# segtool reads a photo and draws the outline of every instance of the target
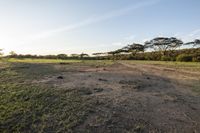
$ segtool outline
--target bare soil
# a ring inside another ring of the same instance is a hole
[[[73,129],[74,132],[84,132],[107,133],[111,132],[115,133],[132,132],[139,132],[143,133],[150,132],[159,132],[196,133],[200,132],[200,97],[197,92],[193,91],[194,87],[200,85],[200,73],[196,72],[189,72],[183,70],[179,71],[175,69],[150,65],[130,64],[123,62],[117,62],[112,65],[105,67],[93,67],[89,66],[73,67],[63,70],[61,74],[50,76],[38,81],[33,81],[36,83],[42,82],[46,84],[51,84],[59,88],[65,88],[79,89],[84,97],[90,97],[96,100],[95,106],[92,109],[85,120]],[[63,66],[59,65],[55,67],[62,69]],[[63,78],[56,78],[60,76]]]

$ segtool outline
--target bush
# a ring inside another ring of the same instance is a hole
[[[172,61],[172,58],[168,56],[162,56],[161,59],[161,61]]]
[[[176,61],[187,62],[188,62],[192,61],[193,57],[192,55],[184,54],[180,54],[182,55],[178,55],[176,59]]]
[[[200,56],[195,56],[197,57],[193,57],[192,60],[194,62],[200,62]]]

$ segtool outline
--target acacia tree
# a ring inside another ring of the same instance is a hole
[[[166,51],[171,50],[173,50],[181,46],[183,43],[182,41],[174,37],[169,38],[165,37],[159,37],[155,38],[149,41],[145,42],[145,49],[154,49],[156,51],[160,51],[163,56],[167,55],[166,54]]]
[[[57,57],[59,59],[67,59],[68,56],[65,54],[58,54]]]
[[[70,56],[73,58],[78,58],[79,56],[79,54],[71,54]]]
[[[185,45],[194,45],[191,47],[195,47],[199,48],[200,46],[200,39],[195,39],[194,41],[186,43]]]
[[[114,60],[115,56],[118,52],[116,51],[111,51],[106,53],[109,55],[111,55],[113,60]]]
[[[132,53],[132,55],[135,55],[139,52],[144,52],[145,48],[144,45],[136,43],[131,44],[133,45],[129,45],[127,46],[122,48],[122,50],[123,52]]]
[[[107,53],[93,53],[92,55],[99,57],[99,56],[103,56]]]
[[[97,53],[93,53],[92,55],[96,57],[98,58],[96,59],[105,59],[107,57],[107,53],[101,52]]]
[[[89,57],[89,55],[85,53],[82,53],[78,56],[82,59],[86,57]]]
[[[118,50],[108,52],[105,54],[112,56],[112,59],[115,60],[115,55],[122,53],[124,51],[122,49],[118,49]]]

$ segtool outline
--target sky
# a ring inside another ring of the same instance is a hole
[[[84,52],[89,54],[97,52],[105,52],[115,50],[133,42],[138,43],[142,43],[155,37],[160,36],[171,37],[173,36],[181,39],[184,41],[191,41],[200,37],[200,0],[0,0],[0,48],[3,48],[5,54],[7,54],[11,51],[14,51],[18,54],[36,54],[40,55],[57,54],[63,53],[66,54],[80,53]]]

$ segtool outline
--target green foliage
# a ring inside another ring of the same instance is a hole
[[[118,50],[119,52],[120,54],[120,52],[131,53],[135,55],[136,53],[140,52],[144,52],[145,48],[144,45],[135,43],[131,44],[133,45],[129,45],[125,47],[123,47],[123,48]]]
[[[166,51],[169,50],[176,49],[176,48],[181,46],[183,43],[182,41],[174,37],[169,38],[165,37],[159,37],[155,38],[149,41],[145,42],[145,48],[148,49],[155,49],[153,50],[158,51],[162,53],[162,55],[166,55]]]
[[[49,63],[76,62],[81,62],[81,60],[143,60],[162,61],[176,61],[179,55],[185,54],[188,55],[192,56],[192,60],[191,58],[190,61],[199,62],[200,54],[200,48],[189,48],[191,49],[172,50],[165,51],[165,56],[158,51],[146,52],[138,51],[135,53],[126,52],[118,53],[119,51],[116,51],[104,53],[99,53],[93,54],[96,56],[89,56],[86,54],[73,54],[69,56],[65,55],[66,54],[52,55],[41,56],[39,55],[19,55],[15,54],[7,56],[8,61],[13,62],[17,62],[44,63]],[[129,45],[128,49],[130,47]]]
[[[193,57],[194,56],[186,54],[182,54],[178,56],[177,56],[176,60],[179,61],[184,62],[188,62],[192,61]]]
[[[65,54],[61,54],[57,55],[58,60],[59,59],[64,59],[62,60],[67,59],[68,56]]]
[[[14,51],[10,51],[12,52],[9,52],[9,57],[12,58],[16,58],[17,56],[17,55]]]
[[[194,62],[200,62],[200,55],[193,57],[192,60]]]
[[[192,45],[192,47],[195,47],[200,48],[200,39],[195,39],[195,40],[191,42],[185,43],[185,45]]]
[[[161,61],[172,61],[173,59],[171,57],[167,56],[162,56],[161,59]]]

